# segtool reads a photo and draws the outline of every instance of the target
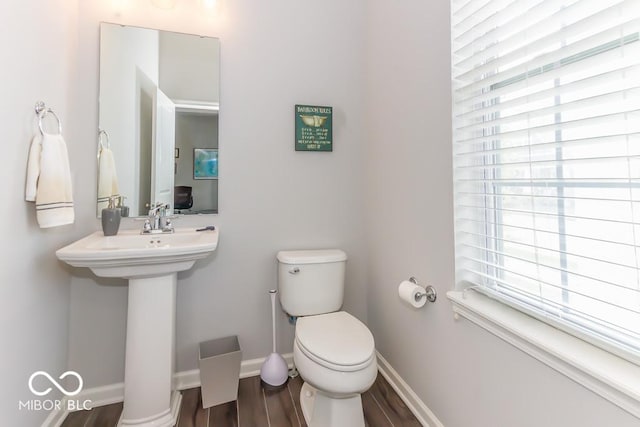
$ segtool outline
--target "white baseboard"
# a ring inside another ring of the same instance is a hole
[[[445,427],[435,415],[400,376],[380,353],[376,351],[378,362],[378,367],[379,371],[396,392],[409,409],[416,417],[421,424],[426,427]]]
[[[115,384],[87,389],[82,391],[78,396],[78,400],[84,401],[85,400],[89,400],[92,402],[91,407],[98,407],[120,402],[124,401],[124,382]]]
[[[379,371],[423,426],[428,427],[445,427],[435,415],[400,376],[380,353],[376,351]],[[110,385],[86,389],[73,398],[82,401],[91,400],[91,407],[97,407],[122,402],[124,398],[124,382]],[[174,386],[178,391],[201,386],[199,368],[174,374]],[[264,358],[241,361],[240,378],[245,378],[259,375]],[[65,408],[57,411],[52,411],[41,427],[60,427],[69,412]],[[289,366],[293,367],[293,353],[283,355]]]
[[[174,375],[174,387],[178,390],[183,390],[200,386],[200,373],[199,369],[192,369],[194,370],[179,372]],[[239,378],[241,379],[259,375],[261,367],[266,358],[258,358],[256,359],[245,360],[241,362],[240,374]],[[283,354],[284,358],[290,368],[293,366],[293,353]]]
[[[89,388],[81,391],[74,399],[81,401],[91,400],[91,407],[98,407],[120,402],[124,401],[124,383],[111,384],[111,385]],[[198,368],[190,371],[185,371],[174,374],[173,380],[175,389],[179,390],[183,390],[200,386],[200,373]],[[259,358],[255,359],[241,361],[240,378],[245,378],[259,375],[262,364],[266,358]],[[69,411],[65,409],[67,405],[63,404],[61,409],[52,411],[42,425],[42,427],[60,427],[62,423],[69,413]],[[293,367],[293,353],[283,354],[283,356],[289,367]]]

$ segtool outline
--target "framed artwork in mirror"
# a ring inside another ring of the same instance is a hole
[[[218,179],[218,149],[202,148],[194,148],[194,154],[193,177],[195,180],[210,179]]]

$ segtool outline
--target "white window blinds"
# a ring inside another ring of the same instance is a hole
[[[640,0],[452,0],[452,52],[454,163],[456,231],[456,278],[460,287],[474,286],[491,296],[637,362],[640,354]]]

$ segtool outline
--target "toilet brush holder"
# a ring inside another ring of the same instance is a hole
[[[268,386],[276,388],[285,384],[288,378],[288,367],[284,358],[276,351],[276,331],[275,308],[275,296],[277,292],[276,290],[270,290],[269,293],[271,298],[272,318],[272,338],[273,350],[263,363],[260,372],[261,380]]]

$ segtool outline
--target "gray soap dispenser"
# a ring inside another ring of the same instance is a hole
[[[116,197],[110,197],[107,208],[102,209],[102,214],[101,219],[104,236],[113,236],[117,234],[119,227],[121,219],[121,214],[120,209],[115,207],[115,203]]]
[[[116,206],[120,209],[121,217],[128,217],[129,215],[129,207],[124,205],[124,201],[126,198],[125,196],[121,196],[119,197],[118,206]]]

